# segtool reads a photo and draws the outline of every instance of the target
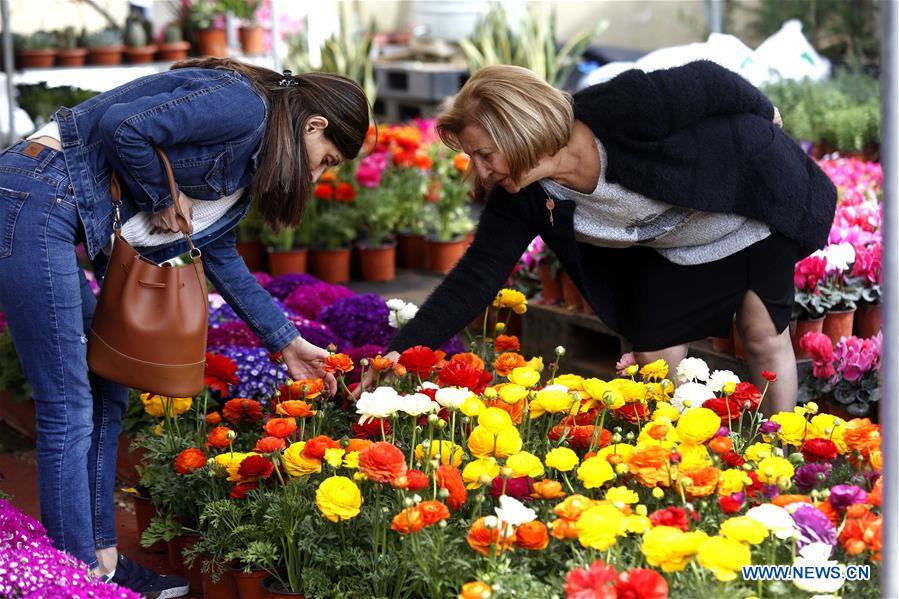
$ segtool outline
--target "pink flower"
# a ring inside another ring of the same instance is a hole
[[[813,292],[817,287],[818,283],[824,278],[827,264],[826,257],[812,254],[795,265],[794,274],[794,283],[797,289]]]
[[[567,574],[565,588],[567,599],[614,599],[618,596],[614,586],[617,580],[617,575],[613,566],[606,566],[602,560],[597,560],[588,568],[580,568],[573,570]]]
[[[852,383],[859,381],[867,372],[879,369],[880,353],[880,335],[871,339],[860,339],[854,336],[841,339],[834,352],[834,358],[837,362],[840,375],[846,381]]]
[[[868,246],[856,246],[856,259],[851,271],[850,276],[855,277],[864,277],[869,284],[881,284],[882,280],[882,245],[879,243]]]
[[[370,154],[361,161],[356,174],[356,180],[361,186],[369,189],[379,187],[383,173],[387,166],[387,154],[382,152]]]
[[[636,364],[635,357],[633,353],[628,352],[628,353],[623,354],[619,360],[616,364],[616,371],[619,376],[625,376],[625,371],[628,367]]]
[[[821,333],[810,332],[805,334],[800,341],[800,347],[810,355],[813,361],[813,377],[824,379],[830,378],[836,373],[833,365],[834,355],[832,344],[829,337]]]

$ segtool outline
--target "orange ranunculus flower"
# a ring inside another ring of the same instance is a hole
[[[691,499],[706,497],[714,493],[718,485],[720,471],[716,468],[711,466],[681,472],[681,479],[688,478],[691,483],[684,490],[687,497]]]
[[[470,159],[468,155],[460,152],[456,154],[453,158],[453,164],[456,169],[461,173],[465,173],[468,169],[470,163]]]
[[[659,485],[667,486],[669,484],[667,464],[666,460],[669,451],[654,445],[634,451],[625,459],[630,473],[634,474],[638,481],[645,486],[652,487]]]
[[[857,450],[863,452],[880,448],[880,429],[879,425],[872,424],[869,418],[855,419],[849,421],[844,424],[843,440],[849,450]]]
[[[801,494],[782,494],[771,499],[771,503],[780,507],[785,507],[792,503],[806,503],[814,505],[814,504],[810,498]]]
[[[433,165],[433,161],[430,156],[426,153],[422,152],[416,152],[413,159],[413,165],[423,170],[427,170],[431,169]]]
[[[326,200],[332,200],[334,193],[334,187],[329,183],[321,182],[316,185],[314,192],[314,196],[319,199]]]
[[[251,422],[255,422],[261,420],[263,416],[262,407],[261,403],[255,400],[243,398],[235,398],[226,402],[222,410],[222,414],[224,418],[235,425],[245,419]]]
[[[883,478],[882,476],[877,479],[871,491],[868,495],[867,503],[871,505],[876,507],[880,507],[882,503],[883,483]]]
[[[883,455],[881,449],[874,449],[869,452],[868,461],[871,468],[877,471],[882,471],[883,467]]]
[[[207,458],[204,452],[197,448],[188,448],[179,453],[175,460],[175,469],[180,474],[188,474],[206,465]]]
[[[230,446],[231,440],[227,435],[233,431],[225,426],[218,426],[211,431],[208,435],[206,445],[209,447],[224,448]]]
[[[723,454],[733,449],[733,442],[728,436],[718,436],[720,437],[715,437],[708,442],[708,447],[717,454]]]
[[[476,354],[469,352],[455,354],[450,361],[457,362],[464,362],[478,371],[483,371],[485,368],[485,364],[482,358]]]
[[[487,599],[493,595],[492,588],[487,584],[480,581],[465,583],[456,599]]]
[[[329,373],[336,374],[345,374],[351,372],[354,367],[352,360],[346,354],[336,353],[328,356],[324,362],[324,370]]]
[[[486,408],[493,407],[498,408],[509,413],[514,425],[520,424],[524,413],[525,401],[519,401],[511,405],[498,398],[493,400],[488,401],[484,404]]]
[[[522,548],[530,550],[543,550],[548,546],[549,540],[549,536],[547,528],[542,522],[536,520],[522,524],[517,529],[515,535],[515,544]]]
[[[436,478],[438,485],[441,489],[447,489],[449,492],[447,499],[450,509],[457,510],[461,508],[465,503],[467,499],[467,493],[463,479],[460,472],[456,467],[448,465],[440,465],[436,472]]]
[[[499,525],[491,527],[487,527],[488,517],[481,517],[474,522],[471,526],[466,539],[470,547],[477,552],[486,557],[490,554],[492,545],[496,545],[499,554],[506,550],[511,549],[515,538],[514,533],[508,530],[506,525]],[[499,524],[496,518],[491,518],[492,523]]]
[[[205,415],[205,422],[207,426],[215,427],[222,422],[222,416],[217,412],[212,412]]]
[[[351,438],[348,443],[345,449],[347,454],[355,451],[360,452],[372,445],[372,441],[367,439]]]
[[[328,169],[320,176],[319,181],[327,183],[328,182],[335,182],[337,179],[337,173],[335,169]]]
[[[372,369],[376,372],[381,372],[389,369],[393,366],[393,362],[388,358],[378,355],[370,360],[370,365]]]
[[[669,426],[662,424],[651,424],[647,432],[647,433],[651,438],[655,440],[659,440],[664,439],[667,435],[669,431]]]
[[[391,483],[397,478],[406,474],[407,466],[403,452],[393,444],[386,442],[377,442],[362,451],[359,456],[359,470],[373,481],[381,483]]]
[[[870,507],[865,504],[850,505],[846,510],[846,516],[838,537],[839,542],[849,555],[856,556],[867,550],[874,550],[876,546],[865,541],[865,532],[874,525],[878,517],[870,511]],[[873,537],[869,533],[869,540],[874,541]]]
[[[348,203],[353,201],[356,197],[356,189],[351,183],[345,182],[339,182],[335,189],[334,198],[339,202],[343,202]]]
[[[553,508],[554,513],[562,518],[567,520],[576,521],[585,510],[595,505],[595,501],[583,495],[576,494],[569,496]]]
[[[401,534],[411,534],[419,531],[426,526],[421,513],[415,505],[414,507],[405,508],[394,517],[391,524],[391,529]]]
[[[397,377],[405,377],[408,372],[407,368],[403,365],[399,363],[395,363],[393,368],[394,372]]]
[[[319,435],[307,441],[303,449],[302,453],[306,458],[322,460],[327,449],[341,447],[340,443],[324,435]]]
[[[312,406],[306,402],[301,400],[291,400],[280,402],[276,407],[276,412],[278,414],[295,418],[305,418],[313,416],[317,411],[312,409]]]
[[[533,490],[532,497],[546,500],[565,498],[566,494],[563,490],[560,482],[548,479],[533,482]]]
[[[527,362],[524,357],[517,353],[513,352],[504,352],[494,360],[494,367],[498,375],[503,376],[508,376],[516,368],[525,366]]]
[[[521,348],[520,339],[516,336],[502,335],[498,335],[495,340],[494,344],[496,353],[513,352],[518,352]]]
[[[842,514],[839,513],[828,500],[812,503],[818,510],[825,514],[834,526],[838,528],[842,519]]]
[[[577,528],[576,521],[564,518],[560,518],[550,523],[551,536],[559,540],[571,540],[578,539],[580,534]]]
[[[268,435],[280,438],[285,438],[291,435],[297,428],[295,419],[291,417],[287,417],[285,418],[273,418],[266,422],[264,429]]]
[[[439,501],[424,501],[417,506],[422,518],[425,527],[427,527],[449,518],[450,514],[449,510],[445,504]]]
[[[282,401],[297,400],[309,400],[314,399],[320,395],[324,388],[324,382],[320,377],[315,379],[305,379],[293,381],[288,388],[288,397],[284,398],[282,395]]]
[[[869,550],[873,552],[872,559],[877,562],[881,561],[882,541],[882,517],[878,517],[869,523],[868,527],[863,532],[862,539]]]
[[[286,444],[285,439],[271,436],[267,436],[259,439],[256,444],[254,451],[261,453],[271,453],[280,451],[286,448]]]

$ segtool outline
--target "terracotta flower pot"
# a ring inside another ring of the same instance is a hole
[[[807,320],[799,320],[795,321],[795,329],[793,329],[792,338],[794,353],[797,359],[807,358],[810,356],[800,348],[800,340],[806,333],[813,332],[822,333],[824,317]]]
[[[116,467],[116,473],[119,479],[130,485],[134,485],[138,484],[140,477],[137,468],[146,453],[146,449],[140,448],[131,449],[131,445],[132,437],[123,434],[119,434]]]
[[[828,312],[825,317],[822,327],[822,332],[830,338],[835,347],[842,337],[848,337],[852,335],[854,314],[855,314],[855,308],[850,310]]]
[[[89,51],[85,48],[75,48],[73,49],[62,49],[58,50],[57,59],[57,65],[63,67],[77,67],[84,66]]]
[[[181,554],[181,536],[177,536],[168,541],[167,545],[169,564],[175,574],[184,575],[184,560]]]
[[[48,68],[53,66],[57,55],[57,49],[40,49],[38,50],[23,50],[15,52],[16,62],[20,68]]]
[[[359,255],[361,272],[363,280],[371,282],[382,282],[393,281],[396,277],[396,243],[378,248],[373,248],[359,247]]]
[[[237,241],[236,246],[237,252],[239,253],[247,267],[252,272],[265,272],[266,251],[261,242],[257,241]]]
[[[249,55],[258,54],[263,54],[265,51],[265,42],[264,29],[259,26],[245,27],[239,28],[239,35],[242,52]]]
[[[158,48],[154,45],[146,45],[148,46],[136,47],[126,47],[125,51],[125,55],[129,64],[147,64],[152,62]]]
[[[12,392],[8,390],[0,390],[0,419],[7,423],[8,425],[32,440],[36,440],[37,436],[36,431],[36,423],[35,406],[34,401],[30,399],[23,401],[14,401]]]
[[[882,329],[882,311],[880,303],[872,303],[864,302],[859,304],[855,315],[853,327],[854,333],[857,337],[864,338],[874,337]]]
[[[422,235],[414,235],[400,234],[398,237],[398,247],[397,251],[398,261],[401,267],[421,269],[427,268],[428,262],[428,243],[426,237]]]
[[[190,584],[191,591],[195,593],[203,593],[203,587],[202,558],[198,557],[189,565],[184,562],[184,574]],[[183,550],[193,545],[199,540],[199,536],[195,535],[185,535],[179,537],[179,553],[183,562]]]
[[[240,599],[264,599],[266,596],[266,592],[262,585],[262,581],[270,575],[266,570],[257,570],[246,573],[240,569],[232,569],[231,573]]]
[[[93,48],[89,48],[90,60],[91,64],[100,65],[118,65],[122,63],[122,59],[125,47],[121,44],[116,46],[112,46]]]
[[[326,250],[316,249],[312,251],[312,268],[314,276],[325,282],[332,283],[345,283],[350,281],[350,269],[351,249],[349,248],[334,250]]]
[[[428,240],[428,259],[429,269],[433,272],[441,274],[447,274],[452,270],[465,253],[469,244],[464,237],[463,239],[455,241],[446,241]]]
[[[158,46],[157,56],[159,61],[175,61],[184,60],[187,56],[191,46],[190,42],[186,41],[177,42],[163,43]]]
[[[239,595],[231,570],[226,567],[221,573],[218,581],[214,583],[211,573],[202,573],[202,586],[204,599],[238,599]]]
[[[287,597],[298,598],[302,598],[306,596],[301,592],[295,592],[278,590],[277,581],[278,580],[271,576],[266,578],[262,582],[262,586],[266,592],[269,598]]]
[[[732,335],[726,338],[714,337],[709,338],[712,344],[714,350],[723,353],[730,354],[734,354],[734,341]]]
[[[150,499],[141,497],[134,497],[133,502],[137,527],[138,539],[149,526],[151,520],[157,515],[157,511],[154,505]],[[141,545],[141,551],[148,553],[157,553],[159,554],[168,552],[168,543],[160,540],[149,547],[145,548]]]
[[[582,294],[576,286],[570,276],[567,272],[562,272],[560,276],[562,301],[565,306],[580,309],[583,302]]]
[[[538,267],[541,283],[541,296],[544,304],[555,304],[559,302],[561,298],[561,289],[558,274],[554,277],[552,275],[552,268],[548,265],[542,264]]]
[[[228,56],[227,41],[227,32],[223,29],[203,29],[197,31],[197,53],[201,56],[206,56],[224,58]]]
[[[298,249],[287,251],[276,251],[268,249],[268,257],[269,273],[273,276],[279,276],[291,273],[306,273],[308,268],[308,251],[305,249]]]

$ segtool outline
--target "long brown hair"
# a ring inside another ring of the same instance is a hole
[[[257,200],[257,208],[262,218],[276,229],[282,226],[296,226],[300,221],[307,201],[311,195],[313,182],[307,161],[303,133],[306,120],[315,115],[324,116],[329,122],[324,134],[348,161],[359,154],[369,127],[370,106],[361,87],[351,79],[339,75],[317,72],[303,73],[292,77],[294,84],[289,86],[278,85],[285,76],[272,70],[231,59],[211,58],[182,60],[170,68],[212,68],[233,70],[247,78],[266,100],[268,107],[268,118],[256,172],[251,185],[251,192]]]

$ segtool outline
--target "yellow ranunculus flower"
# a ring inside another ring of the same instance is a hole
[[[514,426],[510,414],[506,411],[500,408],[490,407],[484,410],[478,417],[478,425],[481,426],[494,433],[498,433],[503,430]]]
[[[757,520],[746,516],[737,516],[725,520],[720,527],[719,534],[730,539],[755,545],[760,543],[767,539],[770,531],[764,524]]]
[[[657,402],[665,402],[669,401],[675,390],[674,384],[668,379],[663,379],[657,382],[654,381],[646,384],[647,395],[647,399]]]
[[[633,514],[626,517],[625,524],[625,530],[630,533],[639,534],[643,534],[651,528],[653,527],[650,519],[644,515]]]
[[[793,476],[795,472],[794,468],[791,462],[783,457],[771,456],[760,461],[757,467],[757,474],[760,481],[766,484],[777,484],[783,480],[789,481]]]
[[[774,448],[768,443],[757,442],[745,449],[743,455],[744,459],[756,463],[760,462],[763,459],[774,455]]]
[[[496,440],[496,435],[485,427],[479,425],[473,429],[468,438],[467,444],[469,449],[475,457],[482,458],[490,457],[494,452]]]
[[[430,443],[428,454],[428,459],[433,459],[439,452],[440,456],[440,463],[444,465],[449,465],[457,467],[461,466],[464,449],[458,445],[454,445],[451,441],[443,440],[439,441],[435,440]],[[415,450],[415,458],[420,462],[424,462],[424,453],[422,444],[418,444]]]
[[[551,450],[546,454],[545,459],[546,466],[562,472],[568,472],[575,468],[579,463],[579,459],[576,453],[568,447],[559,447]]]
[[[736,383],[733,381],[726,381],[722,386],[722,391],[727,397],[733,394],[736,388]]]
[[[711,465],[711,460],[706,445],[685,444],[679,446],[677,449],[681,456],[680,468],[683,470],[691,470],[705,467]]]
[[[841,425],[843,420],[830,414],[823,413],[819,413],[810,420],[806,438],[818,438],[829,439],[834,442],[837,447],[838,451],[842,454],[846,453],[847,447],[844,438],[845,427]],[[835,424],[839,421],[841,424]]]
[[[772,416],[770,420],[780,425],[780,429],[774,435],[784,443],[796,446],[801,446],[805,437],[807,422],[802,409],[792,412],[781,412]]]
[[[462,471],[462,477],[465,482],[468,489],[475,489],[482,485],[481,478],[487,476],[491,481],[500,474],[500,467],[495,458],[490,457],[478,459],[468,463]]]
[[[729,469],[721,472],[718,489],[719,495],[730,495],[735,493],[742,492],[745,487],[752,484],[752,480],[744,470],[740,469]]]
[[[652,380],[659,381],[666,378],[669,370],[668,364],[662,359],[658,359],[643,366],[639,371],[644,380]]]
[[[623,486],[609,488],[605,495],[605,499],[617,505],[617,504],[628,505],[637,503],[639,500],[639,496],[633,491]]]
[[[522,386],[513,383],[509,383],[497,386],[499,398],[507,404],[514,405],[523,399],[528,396],[529,390]]]
[[[584,382],[584,378],[574,374],[562,374],[556,376],[553,382],[554,384],[563,385],[574,391],[579,391],[584,390],[583,384]]]
[[[543,410],[552,414],[565,413],[570,413],[574,402],[573,396],[566,391],[549,389],[545,389],[537,392],[535,400],[531,405],[538,403]],[[532,406],[531,410],[535,409]]]
[[[654,420],[658,420],[663,417],[667,418],[672,422],[676,422],[680,416],[680,412],[671,404],[664,401],[656,402],[656,408],[651,417]]]
[[[624,398],[626,403],[633,403],[638,402],[645,403],[647,397],[646,384],[628,379],[617,378],[609,382],[617,388]]]
[[[580,514],[576,524],[579,540],[582,546],[605,551],[615,544],[618,536],[625,532],[626,518],[622,512],[610,504],[600,504],[589,508]]]
[[[525,296],[522,292],[508,288],[504,288],[499,291],[493,302],[492,306],[499,308],[506,308],[510,309],[517,314],[525,314],[527,307],[527,300]]]
[[[504,458],[521,451],[523,442],[518,429],[511,427],[499,432],[496,436],[494,455],[498,458]]]
[[[460,407],[460,411],[466,416],[472,418],[476,417],[486,409],[486,406],[480,398],[472,394],[466,398],[462,405]]]
[[[543,358],[538,356],[530,359],[526,362],[525,367],[535,371],[539,373],[543,372],[544,366]]]
[[[577,478],[583,482],[585,488],[596,488],[615,478],[614,472],[612,467],[606,459],[595,456],[582,462],[577,471]]]
[[[345,452],[344,448],[326,448],[324,455],[324,459],[332,468],[338,468],[342,465]]]
[[[660,419],[647,422],[644,424],[638,436],[636,445],[639,447],[648,446],[660,446],[666,449],[671,449],[681,441],[674,424],[665,417]],[[651,431],[659,429],[654,429],[658,424],[667,428],[665,436],[660,439],[656,439],[651,436]]]
[[[240,480],[238,470],[241,462],[247,457],[254,454],[252,452],[227,452],[215,456],[214,460],[216,465],[228,473],[228,481],[235,482]]]
[[[524,477],[537,478],[542,477],[545,473],[543,464],[537,456],[523,450],[509,456],[506,461],[506,466],[512,470],[514,477]]]
[[[646,532],[642,537],[641,551],[651,566],[660,567],[663,571],[668,573],[683,570],[691,558],[708,538],[707,534],[701,531],[686,533],[677,528],[666,526],[655,526]]]
[[[724,582],[735,580],[743,565],[751,565],[751,553],[748,545],[742,542],[719,536],[708,538],[699,549],[696,560],[705,568],[712,571],[718,580]]]
[[[513,370],[508,377],[509,382],[520,385],[527,388],[531,388],[539,382],[540,378],[540,373],[528,367],[518,367]]]
[[[679,436],[682,441],[686,443],[701,444],[710,439],[721,426],[721,419],[715,412],[707,408],[702,407],[689,410],[680,416],[676,428]]]
[[[178,416],[188,411],[192,405],[192,398],[173,398],[147,393],[142,393],[139,398],[144,405],[145,412],[154,417],[161,418],[165,415],[167,409],[169,417]]]
[[[623,393],[617,385],[595,378],[590,378],[583,381],[583,390],[601,407],[613,410],[623,407],[625,403],[625,399]]]
[[[350,469],[359,469],[359,459],[360,451],[353,451],[348,453],[344,456],[343,463],[343,467]]]
[[[323,481],[316,491],[316,505],[325,517],[332,522],[337,522],[354,518],[359,514],[363,500],[360,488],[350,479],[343,476],[333,476]]]
[[[300,477],[315,473],[320,473],[322,470],[322,465],[320,460],[305,457],[302,452],[306,442],[294,442],[282,453],[282,460],[289,475],[293,477]]]

